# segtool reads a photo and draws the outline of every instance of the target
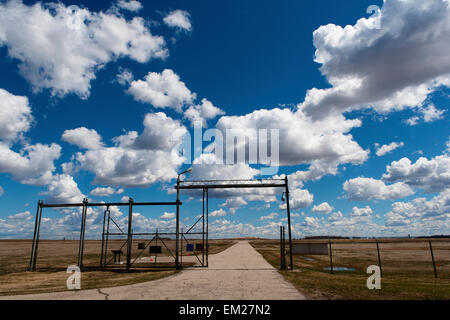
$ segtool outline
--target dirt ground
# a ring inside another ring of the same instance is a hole
[[[31,240],[0,240],[0,295],[5,295],[50,292],[66,290],[66,280],[68,276],[66,272],[68,265],[77,265],[78,249],[78,240],[41,240],[38,247],[37,272],[28,272],[31,249]],[[97,268],[100,262],[101,240],[85,240],[83,264],[87,269],[83,272],[83,285],[85,289],[118,286],[153,280],[175,274],[176,270],[164,267],[173,266],[173,262],[162,265],[158,264],[160,268],[150,271],[146,269],[137,269],[129,273],[124,272],[122,268],[103,270]],[[209,254],[217,253],[231,246],[236,241],[228,240],[210,240]],[[173,253],[175,252],[175,240],[165,240],[168,249],[160,243],[157,244],[162,246],[162,252],[158,257],[171,257],[169,250]],[[111,240],[109,244],[107,261],[112,260],[111,250],[119,249],[125,241],[121,240]],[[137,244],[143,240],[137,239],[133,242],[133,251],[132,260],[138,255]],[[193,253],[183,251],[184,260],[194,260]],[[149,257],[148,249],[139,257]],[[125,255],[120,259],[124,261]],[[122,250],[126,252],[125,246]],[[201,260],[201,252],[196,253],[200,255]]]
[[[381,282],[382,286],[381,290],[368,290],[366,284],[369,274],[366,273],[368,265],[379,265],[375,240],[333,240],[332,245],[333,268],[342,267],[355,269],[352,271],[335,271],[331,275],[330,270],[330,255],[294,255],[294,265],[297,272],[283,272],[281,273],[310,299],[450,299],[450,239],[433,239],[432,243],[438,278],[435,277],[428,241],[416,239],[384,239],[379,242],[383,276]],[[280,249],[278,241],[259,240],[250,242],[273,266],[280,267]],[[305,242],[324,242],[324,240],[310,240]],[[289,254],[286,259],[289,265]]]
[[[260,300],[287,299],[294,300],[305,299],[304,295],[280,275],[277,270],[273,267],[246,241],[237,241],[234,245],[216,254],[210,255],[208,268],[187,268],[172,276],[163,279],[124,286],[108,288],[100,288],[92,290],[72,290],[63,292],[37,294],[22,296],[10,296],[0,297],[0,299],[63,300],[95,300],[100,299],[105,300],[164,300],[168,299],[185,300]],[[82,272],[82,289],[84,282]]]

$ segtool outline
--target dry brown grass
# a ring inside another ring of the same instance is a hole
[[[78,240],[41,240],[38,249],[37,272],[28,272],[31,249],[31,240],[0,240],[0,295],[6,295],[66,291],[66,281],[69,274],[65,273],[68,266],[77,264],[78,248]],[[150,269],[137,269],[130,272],[124,272],[123,267],[119,269],[98,270],[98,266],[100,261],[101,241],[95,240],[87,240],[85,244],[83,264],[86,268],[82,273],[82,289],[100,288],[124,285],[153,280],[168,276],[177,272],[176,270],[167,268]],[[210,254],[214,254],[224,250],[236,242],[231,240],[210,240]],[[111,240],[108,247],[108,260],[112,258],[111,249],[119,249],[125,240]],[[175,250],[175,241],[165,240],[167,246],[174,254]],[[137,243],[142,240],[136,239],[133,243],[133,258],[137,256]],[[161,257],[170,255],[169,251],[163,246]],[[147,248],[145,255],[149,256]],[[169,263],[165,266],[174,265]],[[125,246],[122,250],[126,252]],[[126,258],[122,256],[122,261]]]
[[[421,240],[393,239],[388,241],[382,239],[380,246],[383,274],[381,290],[368,290],[366,286],[367,275],[366,270],[369,265],[378,265],[376,246],[373,240],[364,241],[344,240],[338,240],[332,244],[334,266],[354,268],[356,271],[336,271],[332,274],[324,269],[330,266],[329,255],[294,255],[294,265],[297,272],[280,272],[310,299],[450,299],[450,239],[438,239],[432,240],[438,275],[435,280],[428,243]],[[279,268],[279,241],[253,241],[252,245],[274,266]],[[315,242],[323,242],[323,240],[315,240]],[[289,255],[287,259],[289,264]]]

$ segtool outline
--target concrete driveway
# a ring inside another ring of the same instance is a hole
[[[240,300],[287,299],[306,299],[303,295],[291,284],[284,279],[247,241],[240,241],[234,245],[218,254],[209,256],[209,268],[198,268],[186,269],[175,275],[153,281],[124,286],[108,288],[26,295],[0,297],[2,299],[62,300],[99,299],[119,300],[128,299],[170,300],[177,299],[209,300],[232,299]]]

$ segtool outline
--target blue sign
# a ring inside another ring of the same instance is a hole
[[[186,251],[191,252],[195,251],[194,250],[194,244],[187,244],[186,247]]]

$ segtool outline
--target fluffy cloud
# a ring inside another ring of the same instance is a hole
[[[355,207],[352,208],[351,216],[355,217],[359,217],[370,216],[372,213],[373,212],[371,208],[368,206],[361,208],[359,208],[355,206]]]
[[[125,191],[121,188],[119,189],[115,189],[110,187],[98,187],[92,190],[91,190],[90,194],[94,196],[109,196],[115,194],[121,194]]]
[[[100,149],[103,145],[101,137],[94,129],[88,129],[84,127],[74,129],[70,130],[65,130],[62,136],[62,140],[77,146],[83,149]]]
[[[383,180],[391,182],[398,181],[402,181],[410,186],[420,188],[429,193],[441,191],[449,188],[450,184],[450,155],[444,154],[435,157],[429,160],[424,157],[419,158],[415,163],[412,163],[410,159],[404,158],[393,162],[387,167],[386,172],[383,176]]]
[[[164,39],[159,36],[153,36],[147,26],[145,20],[139,17],[135,17],[128,21],[121,14],[110,12],[92,12],[87,9],[74,9],[75,7],[67,7],[61,3],[38,3],[28,6],[19,1],[10,1],[0,4],[0,46],[6,46],[10,57],[19,60],[19,73],[32,84],[33,90],[37,92],[43,89],[51,89],[51,94],[61,97],[71,92],[85,99],[90,95],[90,83],[96,76],[96,72],[109,62],[123,57],[127,57],[141,63],[145,63],[154,58],[164,58],[168,55]]]
[[[221,209],[215,210],[209,213],[209,216],[212,217],[217,217],[226,216],[227,214],[227,213],[224,209],[220,208]]]
[[[335,212],[330,215],[328,219],[329,222],[335,222],[340,221],[344,218],[343,214],[339,211],[337,212]]]
[[[157,108],[172,108],[181,113],[183,106],[188,104],[192,104],[196,97],[196,94],[191,92],[181,80],[177,74],[176,75],[172,69],[166,69],[160,73],[154,72],[149,72],[143,80],[138,80],[132,81],[128,90],[128,93],[132,95],[136,101],[153,104],[152,105]]]
[[[344,182],[343,188],[347,193],[347,197],[351,200],[361,201],[380,200],[384,200],[401,198],[409,196],[415,193],[409,186],[402,182],[398,182],[390,185],[386,185],[383,181],[370,178],[358,177]]]
[[[142,9],[142,5],[139,1],[133,0],[120,0],[116,3],[119,8],[133,12],[136,12]]]
[[[0,88],[0,140],[11,141],[15,140],[22,133],[28,131],[33,120],[31,113],[31,109],[29,106],[28,98],[23,96],[16,96],[3,89]]]
[[[322,213],[328,214],[329,213],[333,210],[333,207],[326,202],[323,202],[322,204],[316,205],[311,209],[313,212]]]
[[[428,1],[416,0],[405,1],[401,0],[385,1],[378,15],[358,20],[355,25],[340,26],[329,24],[314,31],[315,61],[323,66],[319,69],[333,87],[322,89],[314,88],[308,91],[305,101],[298,107],[315,118],[321,118],[346,111],[369,107],[381,112],[385,112],[423,105],[428,95],[441,86],[450,86],[450,59],[447,53],[450,49],[450,8],[447,0],[432,0]],[[423,57],[434,57],[427,60]]]
[[[399,143],[395,142],[391,142],[393,143],[382,145],[380,146],[377,142],[375,145],[377,149],[376,152],[377,157],[378,156],[383,156],[386,154],[391,152],[396,149],[404,146],[404,143],[402,142]]]
[[[367,159],[368,151],[362,149],[349,133],[350,129],[361,126],[361,121],[357,119],[349,120],[340,115],[317,121],[313,121],[301,111],[293,112],[288,109],[275,108],[270,110],[261,109],[242,116],[222,116],[217,123],[217,128],[224,132],[228,129],[240,133],[244,138],[247,134],[246,130],[263,129],[279,129],[279,159],[280,165],[293,165],[322,160],[321,165],[327,163],[351,163],[358,164],[363,162]],[[238,146],[245,143],[245,139],[239,139]],[[249,139],[256,143],[252,137],[248,134]]]
[[[160,219],[166,220],[173,219],[175,217],[175,213],[172,213],[164,212],[164,214],[160,216]]]
[[[80,191],[77,184],[74,180],[72,176],[64,174],[53,176],[51,180],[47,186],[47,191],[39,193],[46,196],[46,202],[53,203],[79,203],[83,200],[84,196]]]
[[[169,181],[177,176],[177,169],[183,163],[184,159],[178,152],[178,148],[187,130],[178,122],[162,113],[147,114],[144,120],[144,130],[142,134],[132,131],[113,139],[116,145],[112,147],[103,147],[75,153],[75,167],[95,174],[94,183],[109,185],[118,185],[128,187],[143,187],[161,181]]]
[[[56,144],[46,145],[40,144],[26,145],[21,149],[19,153],[12,150],[7,145],[0,141],[0,173],[10,173],[14,179],[24,184],[39,185],[43,185],[49,182],[52,177],[52,172],[55,170],[54,161],[60,157],[61,147]]]
[[[133,73],[128,69],[120,68],[119,67],[119,72],[116,76],[116,82],[122,85],[127,85],[131,83],[134,79]]]
[[[184,117],[190,120],[192,125],[197,122],[201,122],[203,126],[206,126],[206,120],[213,119],[220,115],[224,115],[224,111],[219,108],[215,106],[209,101],[206,99],[202,99],[201,104],[199,105],[190,106],[184,113]]]
[[[268,220],[272,220],[276,218],[277,216],[278,218],[278,213],[277,213],[273,212],[275,213],[270,213],[270,214],[265,216],[261,216],[260,219],[261,221]]]
[[[315,228],[319,227],[319,223],[320,223],[319,219],[315,217],[305,217],[304,222],[300,224],[307,229],[310,228]]]
[[[289,199],[290,209],[292,210],[304,208],[308,207],[313,203],[314,195],[310,194],[308,190],[302,189],[295,189],[291,191],[290,190]],[[279,209],[286,209],[286,203],[279,205]]]
[[[177,28],[181,30],[190,31],[192,31],[192,25],[190,19],[190,15],[187,11],[179,10],[174,10],[169,13],[163,18],[163,22],[170,27]]]
[[[219,206],[226,207],[229,209],[230,213],[235,214],[235,213],[238,208],[247,204],[247,202],[243,197],[237,196],[238,197],[233,197],[226,199],[226,201],[222,204]]]
[[[405,121],[408,125],[413,126],[419,124],[421,118],[423,118],[423,121],[427,123],[442,119],[443,115],[446,111],[447,110],[442,110],[438,109],[432,104],[428,105],[430,106],[424,107],[418,107],[416,111],[421,114],[421,117],[417,116],[414,116],[410,118]]]
[[[427,221],[437,220],[442,224],[448,226],[450,219],[450,190],[444,191],[429,200],[425,198],[416,198],[410,202],[397,202],[392,205],[392,210],[385,215],[387,226],[405,226],[419,224],[425,225]]]
[[[219,161],[214,154],[208,153],[203,153],[193,161],[192,170],[189,179],[192,180],[220,180],[224,179],[228,180],[233,179],[253,179],[260,174],[260,170],[251,167],[245,163],[239,162],[233,165],[219,164]],[[263,201],[267,202],[276,201],[275,195],[280,193],[281,191],[274,188],[238,188],[234,189],[213,189],[209,190],[209,197],[225,198],[229,199],[239,197],[242,199],[232,201],[234,205],[235,205],[242,200],[247,201]],[[187,190],[189,194],[196,195],[200,195],[199,190],[198,192]],[[231,208],[229,212],[233,212],[235,208]]]
[[[28,211],[24,211],[26,212],[16,213],[18,214],[8,216],[9,219],[14,220],[30,220],[32,217],[30,212]]]
[[[5,90],[0,89],[0,173],[7,173],[11,174],[13,179],[17,180],[24,184],[43,185],[49,182],[52,177],[52,172],[55,170],[54,161],[60,157],[61,146],[54,144],[48,145],[38,144],[32,144],[22,136],[30,127],[33,120],[27,97],[13,95]],[[20,148],[16,146],[19,150],[15,151],[15,142],[20,136]]]
[[[159,150],[168,151],[172,150],[178,146],[187,132],[186,128],[180,124],[179,120],[174,120],[161,112],[156,113],[150,113],[146,114],[143,124],[144,124],[144,130],[142,134],[136,137],[133,146],[138,149],[153,150]]]

